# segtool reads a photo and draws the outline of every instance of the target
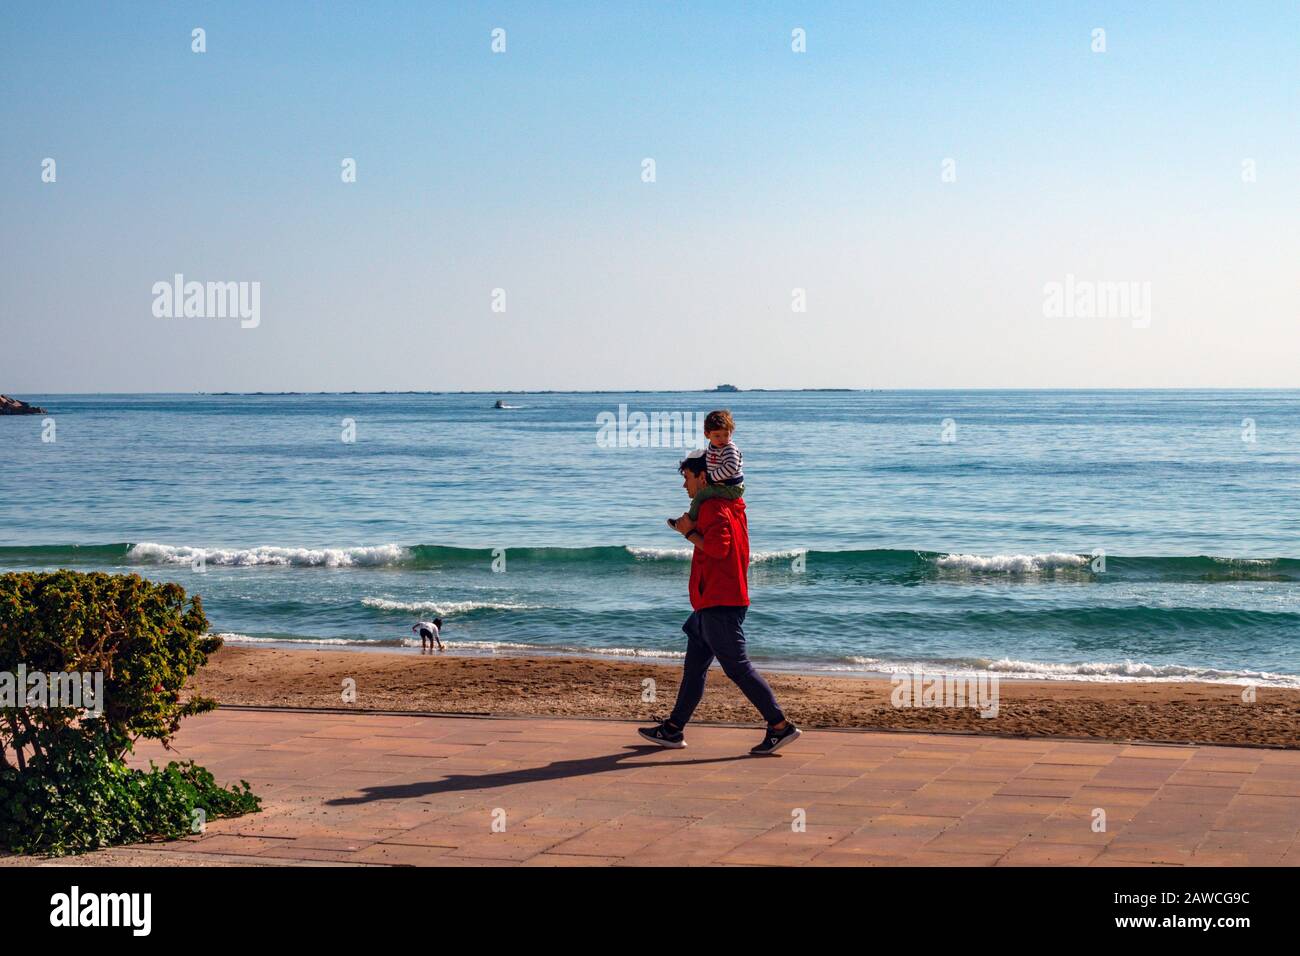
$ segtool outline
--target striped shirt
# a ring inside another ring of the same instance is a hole
[[[729,485],[738,485],[744,483],[743,466],[743,457],[738,447],[733,442],[729,442],[720,448],[710,443],[707,450],[706,467],[709,480],[714,483]]]

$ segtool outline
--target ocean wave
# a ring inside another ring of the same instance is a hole
[[[659,660],[679,660],[685,656],[683,651],[619,647],[586,647],[575,645],[539,645],[520,642],[483,640],[450,640],[443,635],[442,645],[449,650],[485,655],[506,654],[517,656],[591,656]],[[256,646],[278,645],[288,647],[327,647],[361,649],[420,648],[421,642],[415,638],[364,639],[360,638],[324,638],[304,636],[254,636],[235,633],[213,634],[229,644]]]
[[[150,542],[131,545],[126,555],[129,561],[147,564],[175,564],[192,565],[199,561],[208,566],[231,567],[279,566],[336,568],[385,566],[401,564],[409,555],[409,549],[393,544],[364,547],[302,548],[267,546],[243,549],[227,549],[164,545]]]
[[[694,549],[682,547],[675,548],[626,546],[625,550],[638,560],[649,561],[689,561],[692,557]],[[809,553],[806,549],[792,548],[773,550],[751,550],[750,563],[754,564],[790,560]]]
[[[389,648],[419,646],[419,641],[414,638],[363,639],[359,638],[326,638],[303,636],[254,636],[237,633],[224,632],[211,635],[222,639],[225,643],[240,645],[274,645],[376,648]]]
[[[413,570],[490,567],[502,551],[510,567],[582,567],[592,571],[640,568],[654,574],[657,567],[674,574],[675,565],[690,560],[692,548],[642,545],[607,545],[580,547],[471,548],[430,544],[311,547],[272,545],[244,548],[224,548],[146,542],[131,544],[20,546],[0,547],[0,566],[88,567],[130,565],[183,566],[202,558],[206,566],[227,567],[365,568],[390,567]],[[1113,581],[1262,582],[1300,581],[1300,558],[1286,557],[1189,555],[1153,556],[1106,554],[1104,570],[1091,571],[1092,555],[1065,551],[1014,551],[987,553],[890,549],[823,550],[798,548],[753,549],[750,563],[779,573],[782,563],[803,556],[802,569],[812,575],[840,575],[889,583],[987,579],[1029,584],[1062,575],[1098,585]]]
[[[1062,663],[1048,663],[1009,659],[923,660],[901,661],[856,656],[848,659],[849,664],[831,665],[832,670],[850,670],[891,675],[917,672],[965,676],[993,673],[1005,678],[1091,682],[1193,682],[1264,685],[1282,687],[1300,687],[1300,676],[1248,670],[1234,670],[1173,664],[1156,664],[1133,660]]]
[[[1019,574],[1026,574],[1059,568],[1078,568],[1089,564],[1091,558],[1065,551],[1039,554],[1002,554],[987,556],[972,554],[948,554],[935,558],[936,567],[946,570],[955,570]]]
[[[444,617],[482,610],[539,610],[542,606],[507,602],[477,601],[403,601],[385,598],[371,597],[362,597],[361,605],[380,610],[434,613]]]
[[[1252,670],[1238,670],[1126,660],[1061,663],[1049,663],[1010,659],[940,659],[894,660],[854,655],[839,662],[786,660],[760,660],[761,666],[777,671],[816,673],[896,676],[916,673],[962,677],[996,675],[999,679],[1040,680],[1105,683],[1154,682],[1191,682],[1300,688],[1300,676]],[[476,655],[593,657],[670,662],[684,658],[684,651],[620,646],[538,645],[514,641],[470,640],[442,640],[446,649]],[[419,641],[413,638],[371,639],[296,637],[286,636],[264,637],[225,633],[216,635],[228,643],[257,646],[316,647],[364,649],[419,648]]]
[[[690,560],[694,548],[635,547],[627,545],[624,550],[638,560],[654,561],[669,560],[676,560],[681,561]]]
[[[684,651],[618,647],[587,647],[575,645],[539,645],[505,641],[449,641],[444,638],[443,644],[452,650],[465,650],[489,653],[506,653],[518,655],[547,656],[604,656],[633,659],[679,660],[685,657]]]

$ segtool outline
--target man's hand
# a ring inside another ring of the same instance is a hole
[[[682,514],[676,521],[675,526],[676,530],[684,536],[688,535],[695,529],[696,525],[690,518],[688,512]]]

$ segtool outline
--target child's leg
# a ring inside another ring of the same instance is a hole
[[[707,485],[694,495],[692,499],[688,514],[692,522],[698,520],[699,511],[701,504],[705,501],[718,496],[718,488],[722,486],[711,485]]]
[[[701,489],[692,499],[688,517],[693,521],[697,520],[700,505],[706,500],[713,498],[723,498],[733,500],[742,497],[744,492],[744,485],[722,485],[710,484]]]

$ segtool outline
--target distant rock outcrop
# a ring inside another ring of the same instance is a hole
[[[31,405],[5,395],[0,395],[0,415],[47,414],[46,409]]]

